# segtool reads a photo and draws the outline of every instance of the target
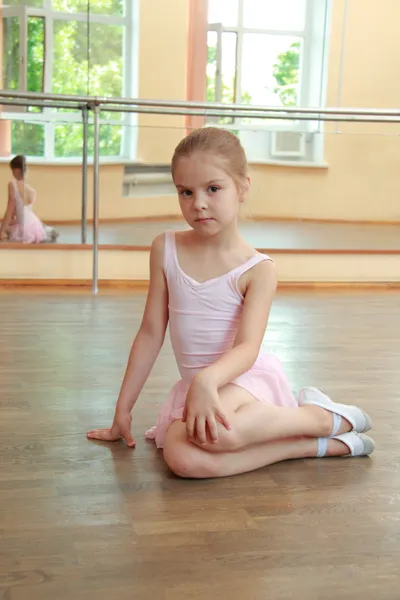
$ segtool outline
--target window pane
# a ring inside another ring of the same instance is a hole
[[[90,60],[89,83],[89,95],[98,95],[116,97],[121,97],[123,94],[123,27],[116,25],[108,25],[96,23],[90,24]]]
[[[52,0],[52,8],[54,11],[75,13],[80,12],[87,12],[88,8],[88,0]]]
[[[303,31],[305,27],[306,11],[306,0],[244,0],[244,13],[243,18],[245,27],[250,28]]]
[[[210,31],[207,38],[207,69],[206,74],[207,96],[207,102],[216,102],[216,84],[217,62],[217,33]]]
[[[20,26],[18,17],[8,17],[3,19],[2,27],[3,43],[2,51],[3,53],[3,85],[4,89],[15,90],[20,90]]]
[[[8,6],[17,6],[24,5],[30,7],[42,8],[43,6],[43,0],[3,0],[3,5]]]
[[[104,120],[119,121],[124,120],[126,116],[126,113],[114,112],[107,111],[101,110],[101,120],[104,121]]]
[[[125,0],[90,0],[90,12],[96,14],[107,14],[117,16],[123,15]],[[88,4],[88,0],[52,0],[52,7],[55,11],[75,13],[80,12],[87,13]]]
[[[34,92],[43,92],[44,65],[44,41],[45,37],[44,26],[44,19],[36,17],[28,17],[28,66],[27,70],[28,84],[27,91]]]
[[[87,24],[83,22],[72,21],[60,21],[54,20],[54,46],[53,71],[52,92],[60,94],[70,94],[87,95],[88,91],[88,62],[87,33]]]
[[[236,33],[228,33],[226,32],[222,34],[222,62],[221,66],[222,76],[222,102],[231,104],[235,102],[236,95],[235,93],[236,71],[236,40],[237,36]]]
[[[32,92],[43,92],[44,76],[44,61],[45,57],[44,53],[45,35],[45,22],[43,18],[33,17],[28,17],[28,49],[27,87],[27,91]],[[31,112],[41,112],[42,109],[38,107],[30,107],[27,109]]]
[[[52,89],[53,93],[85,95],[122,96],[122,70],[123,27],[119,26],[94,23],[90,24],[90,53],[88,57],[87,32],[87,26],[86,22],[68,21],[54,21],[54,61]]]
[[[40,125],[32,123],[26,123],[22,121],[12,121],[11,131],[12,139],[12,154],[24,154],[30,156],[43,157],[44,155],[45,138],[44,131],[44,125]]]
[[[100,152],[100,156],[111,157],[116,157],[121,155],[121,151],[122,135],[123,128],[119,126],[101,124],[99,134]]]
[[[218,67],[217,63],[218,47],[218,37],[216,32],[209,31],[208,34],[208,52],[207,75],[207,101],[212,102],[222,102],[228,104],[235,102],[236,96],[236,51],[237,33],[224,32],[221,37],[222,38],[221,57],[221,90],[217,90],[217,73]],[[232,123],[232,118],[220,118],[219,123]],[[210,121],[215,119],[209,118]]]
[[[83,128],[81,124],[63,124],[55,126],[55,156],[59,158],[78,157],[82,157],[83,132]],[[122,127],[118,126],[101,124],[99,133],[100,151],[100,156],[107,157],[116,157],[121,155]],[[93,126],[89,124],[88,133],[88,148],[89,156],[93,156]]]
[[[222,78],[221,101],[226,104],[231,104],[235,102],[236,96],[236,92],[235,88],[236,82],[236,43],[237,37],[236,33],[230,33],[224,32],[222,35],[222,51],[221,68]],[[233,118],[229,117],[221,117],[218,121],[222,124],[226,124],[233,123]]]
[[[242,101],[253,105],[284,106],[297,105],[300,101],[300,70],[302,46],[302,41],[298,38],[259,34],[245,34],[243,38],[242,76],[241,86]]]
[[[64,124],[55,126],[55,157],[82,157],[83,132],[83,126],[79,124]]]
[[[209,0],[208,9],[208,21],[210,24],[221,23],[225,26],[236,26],[238,23],[238,0]]]

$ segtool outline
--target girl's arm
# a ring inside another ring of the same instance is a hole
[[[164,235],[162,234],[153,241],[150,256],[150,282],[146,305],[141,324],[131,349],[127,366],[116,406],[113,424],[109,429],[99,429],[88,432],[87,436],[91,439],[98,439],[104,441],[115,441],[124,438],[129,446],[133,447],[135,443],[131,433],[131,412],[157,358],[163,343],[168,322],[168,291],[163,269],[164,245]]]
[[[201,381],[219,389],[250,369],[256,361],[263,339],[277,285],[277,278],[275,264],[271,261],[263,261],[251,269],[245,297],[243,310],[240,324],[233,348],[211,365],[200,372],[197,376]]]
[[[2,223],[0,230],[0,239],[2,239],[5,235],[10,224],[11,224],[15,211],[15,200],[12,187],[12,183],[10,181],[8,188],[8,201],[6,210],[3,218]]]
[[[28,195],[28,205],[32,206],[36,201],[37,196],[36,192],[37,191],[32,188],[31,187],[30,192]]]
[[[168,322],[168,291],[163,268],[164,244],[164,233],[155,239],[151,247],[150,260],[150,285],[145,309],[140,328],[133,343],[130,353],[128,363],[116,407],[116,412],[126,413],[131,411],[148,377],[162,347]]]

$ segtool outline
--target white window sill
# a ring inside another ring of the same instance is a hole
[[[255,165],[277,166],[281,167],[317,169],[328,169],[329,167],[328,163],[324,162],[310,162],[300,161],[268,160],[252,160],[248,162],[250,166]]]

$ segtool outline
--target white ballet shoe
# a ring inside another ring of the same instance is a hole
[[[354,431],[358,433],[364,433],[368,431],[372,428],[372,422],[370,416],[361,409],[356,406],[337,403],[333,401],[319,389],[314,387],[309,387],[302,389],[299,393],[299,406],[312,405],[318,406],[333,413],[333,428],[330,437],[332,438],[337,434],[340,429],[342,416],[352,425]]]
[[[353,431],[338,435],[331,438],[318,438],[318,443],[317,458],[325,457],[329,440],[330,439],[335,439],[340,441],[346,445],[349,449],[350,453],[342,457],[357,457],[366,456],[372,454],[375,449],[375,443],[373,439],[366,435]]]

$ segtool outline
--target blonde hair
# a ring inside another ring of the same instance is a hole
[[[248,168],[247,159],[243,148],[237,136],[226,130],[215,127],[207,127],[194,130],[179,143],[175,150],[171,164],[171,170],[173,176],[178,160],[182,157],[188,157],[197,152],[209,152],[223,159],[226,164],[226,171],[232,178],[241,190],[247,186]]]

